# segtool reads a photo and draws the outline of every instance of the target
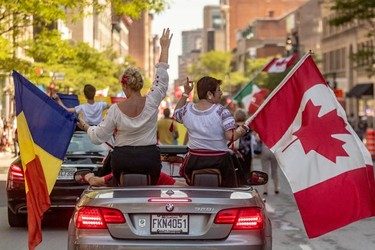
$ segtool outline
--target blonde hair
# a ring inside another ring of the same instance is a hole
[[[247,111],[246,113],[245,109],[239,108],[234,112],[234,118],[236,122],[242,122],[246,121],[247,117]]]
[[[144,82],[143,78],[139,69],[135,67],[130,67],[126,69],[123,74],[123,78],[125,77],[126,79],[126,83],[124,84],[123,82],[122,84],[127,86],[133,90],[137,91],[142,89]]]

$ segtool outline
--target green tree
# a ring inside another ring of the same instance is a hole
[[[367,30],[369,39],[373,39],[375,35],[375,1],[371,0],[330,0],[329,3],[331,3],[331,9],[335,14],[330,20],[330,25],[335,26],[342,26],[356,22],[360,26],[364,25],[362,26]],[[365,66],[366,69],[370,76],[375,74],[375,70],[373,66],[375,62],[375,58],[374,49],[373,45],[369,46],[360,47],[357,52],[351,55],[353,60],[356,61],[359,66]]]
[[[72,20],[76,20],[92,13],[99,13],[111,4],[116,15],[126,15],[137,19],[142,11],[152,11],[158,13],[164,10],[167,5],[167,0],[129,0],[125,1],[121,0],[95,1],[75,0],[0,0],[0,45],[5,45],[0,52],[0,71],[10,72],[16,64],[20,72],[27,73],[30,68],[30,62],[24,62],[20,63],[20,59],[17,59],[15,53],[17,47],[28,46],[24,44],[26,30],[32,28],[35,30],[47,28],[59,20],[66,21],[68,17]],[[47,46],[42,49],[54,53],[48,60],[52,61],[64,55],[58,53],[65,53],[59,50],[51,51],[54,47]],[[56,34],[50,33],[44,33],[39,40],[44,39],[56,39]],[[43,57],[43,52],[39,51],[38,57]],[[67,15],[68,9],[75,10]],[[86,11],[91,5],[91,13]]]
[[[50,85],[52,79],[49,74],[51,72],[65,72],[65,80],[55,80],[56,86],[60,92],[65,92],[73,90],[76,94],[81,92],[85,84],[90,83],[94,85],[99,90],[110,86],[110,94],[112,95],[122,90],[121,89],[118,80],[124,65],[113,63],[114,52],[110,50],[101,52],[95,50],[85,43],[78,43],[74,45],[66,44],[61,49],[67,53],[62,57],[59,56],[55,57],[52,52],[52,59],[48,58],[48,54],[38,55],[33,54],[34,51],[40,51],[40,49],[35,49],[33,46],[29,54],[34,57],[39,56],[40,61],[34,65],[35,67],[43,69],[43,74],[37,76],[36,72],[30,72],[29,79],[37,84],[47,87]],[[42,47],[46,46],[42,43],[37,43],[33,45]],[[56,44],[60,44],[58,40]],[[59,52],[57,55],[61,55]]]

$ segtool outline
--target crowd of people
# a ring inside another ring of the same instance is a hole
[[[16,117],[17,116],[13,115],[10,120],[6,120],[5,117],[1,117],[0,122],[0,139],[1,137],[0,143],[1,147],[0,148],[0,152],[6,152],[11,153],[15,157],[17,156],[19,152],[17,138],[17,124]]]

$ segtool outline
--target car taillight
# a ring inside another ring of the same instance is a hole
[[[259,208],[237,208],[233,209],[221,210],[215,217],[214,223],[219,224],[232,224],[234,230],[244,230],[259,229],[263,229],[264,223],[264,219],[262,214]]]
[[[9,170],[10,172],[10,177],[11,181],[24,181],[24,175],[23,168],[17,165],[13,164],[14,165],[11,165]]]
[[[76,227],[80,229],[107,229],[107,224],[120,223],[125,223],[126,221],[121,211],[111,208],[84,207],[82,207],[78,212],[76,218]]]

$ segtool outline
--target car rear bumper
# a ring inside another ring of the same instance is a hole
[[[143,249],[152,250],[192,250],[190,249],[199,250],[208,249],[225,250],[229,249],[234,250],[272,250],[272,241],[271,237],[265,237],[264,240],[247,237],[243,234],[236,235],[235,233],[225,239],[219,240],[122,240],[114,239],[110,236],[98,236],[96,233],[95,236],[81,235],[77,238],[73,235],[69,235],[68,242],[68,250],[87,250],[91,249],[100,250],[116,250],[120,249],[137,250]]]
[[[70,187],[66,186],[58,187],[60,186],[55,186],[50,196],[51,204],[50,209],[47,211],[50,212],[55,209],[68,209],[70,210],[74,208],[78,199],[87,186],[72,186]],[[27,206],[25,190],[23,189],[8,189],[7,192],[8,206],[14,214],[27,214]]]

